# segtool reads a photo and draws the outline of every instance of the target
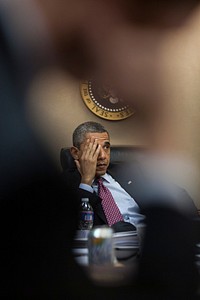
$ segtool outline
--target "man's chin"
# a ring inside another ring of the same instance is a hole
[[[105,175],[105,174],[107,170],[107,169],[103,170],[96,170],[96,177],[102,176]]]

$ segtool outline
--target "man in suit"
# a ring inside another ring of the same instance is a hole
[[[117,230],[121,230],[130,224],[136,228],[141,225],[144,225],[146,212],[151,205],[159,205],[171,207],[181,212],[191,216],[197,213],[196,208],[192,200],[186,191],[175,185],[171,184],[169,185],[166,177],[161,177],[161,170],[155,177],[153,168],[149,170],[138,163],[129,162],[122,164],[110,164],[110,137],[108,132],[101,124],[94,122],[84,122],[77,127],[73,133],[73,145],[70,150],[75,163],[73,167],[64,171],[63,176],[69,191],[75,191],[77,194],[77,199],[88,198],[94,210],[94,225],[99,225],[108,224],[102,205],[102,200],[99,196],[99,188],[97,182],[98,177],[102,177],[105,185],[110,191],[123,217],[123,222],[119,222],[114,226],[118,226]],[[145,158],[148,159],[148,154]]]
[[[64,172],[64,177],[67,183],[68,188],[77,191],[79,200],[82,198],[88,198],[94,210],[94,225],[98,225],[109,224],[102,205],[102,200],[98,194],[99,190],[97,182],[97,179],[101,177],[105,186],[109,189],[122,216],[121,220],[112,225],[117,231],[126,230],[132,230],[144,221],[144,217],[141,213],[138,205],[134,199],[120,184],[120,177],[123,178],[123,174],[120,175],[115,168],[111,170],[111,172],[108,171],[110,160],[110,137],[108,132],[101,124],[94,122],[86,122],[81,124],[74,130],[73,137],[73,145],[70,150],[75,162],[74,168]],[[119,183],[114,178],[115,173],[118,174]]]

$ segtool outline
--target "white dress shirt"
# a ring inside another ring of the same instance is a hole
[[[121,186],[112,176],[107,173],[101,177],[104,178],[104,184],[110,191],[122,215],[125,222],[128,222],[132,224],[137,227],[138,226],[142,225],[144,220],[145,216],[140,213],[140,211],[139,207],[135,201]],[[92,187],[86,184],[81,183],[79,187],[92,193],[95,191],[98,195],[98,186],[93,181]]]

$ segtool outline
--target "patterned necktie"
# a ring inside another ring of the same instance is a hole
[[[109,226],[110,226],[119,221],[123,221],[123,218],[116,203],[115,202],[111,193],[108,188],[104,186],[102,177],[97,180],[98,186],[98,194],[99,196],[102,200],[101,204],[103,209]]]

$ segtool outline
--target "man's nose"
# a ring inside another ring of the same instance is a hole
[[[106,157],[106,154],[103,148],[101,146],[98,158],[103,159]]]

